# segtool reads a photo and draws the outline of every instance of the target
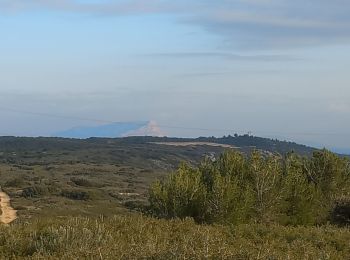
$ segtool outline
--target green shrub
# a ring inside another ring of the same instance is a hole
[[[311,158],[303,158],[291,153],[284,157],[255,151],[248,157],[236,151],[224,152],[217,161],[206,160],[198,167],[193,167],[183,164],[178,171],[171,175],[164,181],[158,181],[153,184],[149,192],[150,211],[154,216],[169,218],[180,218],[193,217],[197,222],[214,223],[226,223],[235,224],[256,222],[263,223],[276,223],[284,225],[306,225],[323,224],[331,219],[332,209],[336,197],[350,192],[350,173],[349,160],[335,155],[325,150],[315,152]],[[344,206],[338,206],[337,211],[346,211]]]
[[[348,197],[343,197],[336,200],[334,207],[332,211],[331,218],[332,222],[339,225],[344,226],[350,225],[350,198]]]
[[[22,193],[22,197],[26,198],[39,197],[47,194],[48,193],[48,189],[44,187],[38,186],[34,186],[30,187],[27,187],[23,189]]]
[[[149,199],[151,205],[151,209],[154,214],[161,217],[178,218],[183,218],[189,216],[193,217],[198,221],[202,221],[205,215],[206,191],[201,179],[201,175],[199,170],[193,168],[186,164],[182,164],[176,173],[169,176],[166,182],[155,182],[151,188]]]
[[[90,198],[90,193],[86,192],[87,191],[71,190],[64,190],[61,192],[61,196],[65,197],[69,199],[76,200],[89,200]]]
[[[75,185],[79,186],[88,187],[92,187],[94,186],[92,182],[86,179],[82,178],[76,178],[74,177],[70,179]]]
[[[73,177],[69,180],[73,183],[78,186],[90,188],[89,187],[101,187],[104,186],[100,183],[96,183],[98,182],[91,181],[87,179],[83,178],[81,178]]]
[[[18,178],[14,178],[5,182],[4,186],[7,187],[20,187],[24,185],[25,185],[25,183],[23,179],[24,178],[16,177]]]

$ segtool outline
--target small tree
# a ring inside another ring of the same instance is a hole
[[[206,189],[201,179],[201,175],[199,170],[191,167],[186,164],[182,164],[175,174],[170,175],[166,181],[162,182],[157,182],[151,187],[149,200],[150,202],[150,207],[154,214],[161,217],[178,218],[193,217],[196,221],[200,222],[204,221],[206,206]]]
[[[281,158],[276,156],[271,155],[266,157],[261,153],[254,150],[248,163],[249,169],[249,173],[251,181],[252,189],[254,191],[255,203],[256,220],[259,222],[269,222],[273,220],[276,216],[276,211],[278,208],[281,197],[281,191],[282,169]]]
[[[308,225],[315,224],[319,205],[319,196],[315,184],[309,181],[307,177],[303,172],[303,164],[301,159],[293,153],[285,159],[285,168],[284,177],[282,183],[282,201],[280,210],[281,212],[281,221],[283,224],[294,225]]]

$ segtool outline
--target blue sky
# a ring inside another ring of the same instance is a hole
[[[156,120],[160,125],[213,129],[209,131],[168,128],[163,130],[169,135],[186,136],[233,134],[231,130],[239,133],[252,132],[257,135],[284,138],[314,145],[350,150],[350,83],[348,70],[350,62],[350,2],[343,0],[312,0],[308,1],[266,0],[207,1],[131,0],[115,1],[33,0],[0,0],[0,109],[0,134],[29,135],[47,135],[72,127],[97,123],[73,118],[95,118],[108,121],[131,121]],[[36,113],[44,113],[73,119],[34,115]]]

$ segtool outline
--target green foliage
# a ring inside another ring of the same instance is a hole
[[[86,187],[90,187],[95,186],[91,183],[92,182],[88,180],[83,178],[78,178],[74,177],[70,179],[75,185],[80,186]]]
[[[102,187],[102,185],[98,183],[91,181],[87,179],[83,178],[72,177],[70,180],[72,182],[76,185],[78,186],[85,187]]]
[[[157,182],[152,186],[149,199],[152,206],[152,209],[156,215],[163,217],[178,218],[183,218],[190,215],[198,221],[201,221],[205,213],[203,210],[205,209],[206,197],[205,185],[202,183],[200,171],[185,164],[182,164],[176,173],[169,176],[168,181],[164,183]]]
[[[214,180],[213,187],[211,191],[208,195],[208,209],[207,222],[214,223],[212,222],[225,223],[244,223],[248,216],[253,203],[253,199],[250,193],[246,190],[240,186],[238,178],[228,175],[227,176],[217,175]]]
[[[89,200],[91,196],[89,195],[91,194],[85,191],[75,190],[64,190],[61,192],[61,196],[74,200]]]
[[[315,184],[309,181],[307,177],[303,172],[303,164],[299,157],[291,153],[286,159],[284,176],[282,182],[282,203],[280,209],[282,214],[280,220],[283,224],[298,225],[311,225],[316,223],[317,219],[316,215],[320,208],[319,197],[319,193]]]
[[[322,224],[332,219],[332,213],[335,209],[336,198],[343,196],[349,198],[349,160],[339,157],[329,151],[323,150],[314,153],[311,158],[304,158],[291,153],[284,157],[255,151],[248,157],[243,156],[240,152],[231,151],[223,153],[216,161],[206,159],[198,168],[182,165],[179,170],[163,182],[158,181],[150,188],[150,210],[156,217],[179,218],[193,217],[197,222],[214,223],[225,223],[236,224],[257,222],[258,223],[276,223],[286,225],[309,225]],[[348,220],[350,216],[342,216]]]
[[[343,193],[346,188],[345,184],[348,183],[349,177],[349,160],[340,157],[326,150],[314,152],[312,158],[304,163],[304,170],[305,172],[312,182],[314,182],[322,192],[323,195],[327,198],[334,197]]]
[[[348,197],[342,197],[344,198],[339,198],[335,203],[334,209],[332,211],[332,217],[331,215],[332,222],[336,224],[341,226],[345,226],[350,225],[350,198]]]
[[[39,186],[35,185],[37,186],[28,187],[24,188],[22,192],[22,197],[27,198],[39,197],[47,194],[48,193],[48,189],[45,187]]]
[[[254,151],[251,156],[246,162],[248,170],[248,174],[250,177],[247,181],[247,186],[251,185],[252,187],[255,203],[254,207],[255,215],[255,220],[259,222],[268,222],[273,221],[276,214],[276,209],[281,201],[281,190],[282,166],[280,158],[276,156],[271,155],[266,157],[261,152]]]

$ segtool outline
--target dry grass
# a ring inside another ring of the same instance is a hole
[[[243,225],[235,227],[197,225],[191,220],[159,220],[138,215],[128,216],[117,216],[110,218],[90,218],[52,219],[46,219],[29,224],[19,223],[6,227],[0,227],[0,254],[3,259],[141,259],[349,259],[350,253],[350,230],[330,226],[320,227],[290,227],[255,225]]]

